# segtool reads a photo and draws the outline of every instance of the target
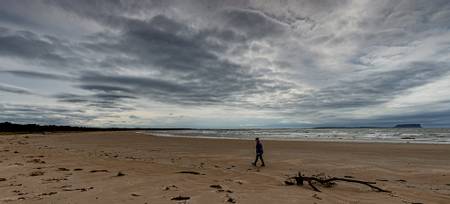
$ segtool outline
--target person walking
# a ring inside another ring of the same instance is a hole
[[[252,163],[255,167],[258,161],[258,159],[260,159],[263,167],[265,166],[265,164],[262,155],[263,157],[263,146],[259,138],[257,138],[255,139],[256,143],[256,156],[255,161]]]

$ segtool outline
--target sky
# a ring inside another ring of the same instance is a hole
[[[0,7],[0,120],[21,123],[115,127],[269,128],[280,127],[353,126],[393,126],[399,123],[420,123],[427,127],[450,127],[450,0],[394,0],[390,1],[342,0],[274,1],[214,0],[181,1],[162,0],[152,1],[116,0],[2,0]]]

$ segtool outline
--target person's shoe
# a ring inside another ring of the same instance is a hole
[[[263,167],[265,167],[265,164],[260,165]]]

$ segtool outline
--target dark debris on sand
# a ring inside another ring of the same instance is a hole
[[[233,198],[229,197],[227,200],[228,203],[236,203],[236,200]]]
[[[116,176],[117,177],[125,176],[126,174],[123,173],[119,171]]]

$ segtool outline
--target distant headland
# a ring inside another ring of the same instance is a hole
[[[8,122],[0,123],[0,132],[23,133],[34,133],[39,132],[43,133],[48,132],[69,132],[92,131],[119,131],[140,130],[184,130],[187,128],[111,128],[89,127],[70,126],[50,125],[28,124],[17,124]]]

